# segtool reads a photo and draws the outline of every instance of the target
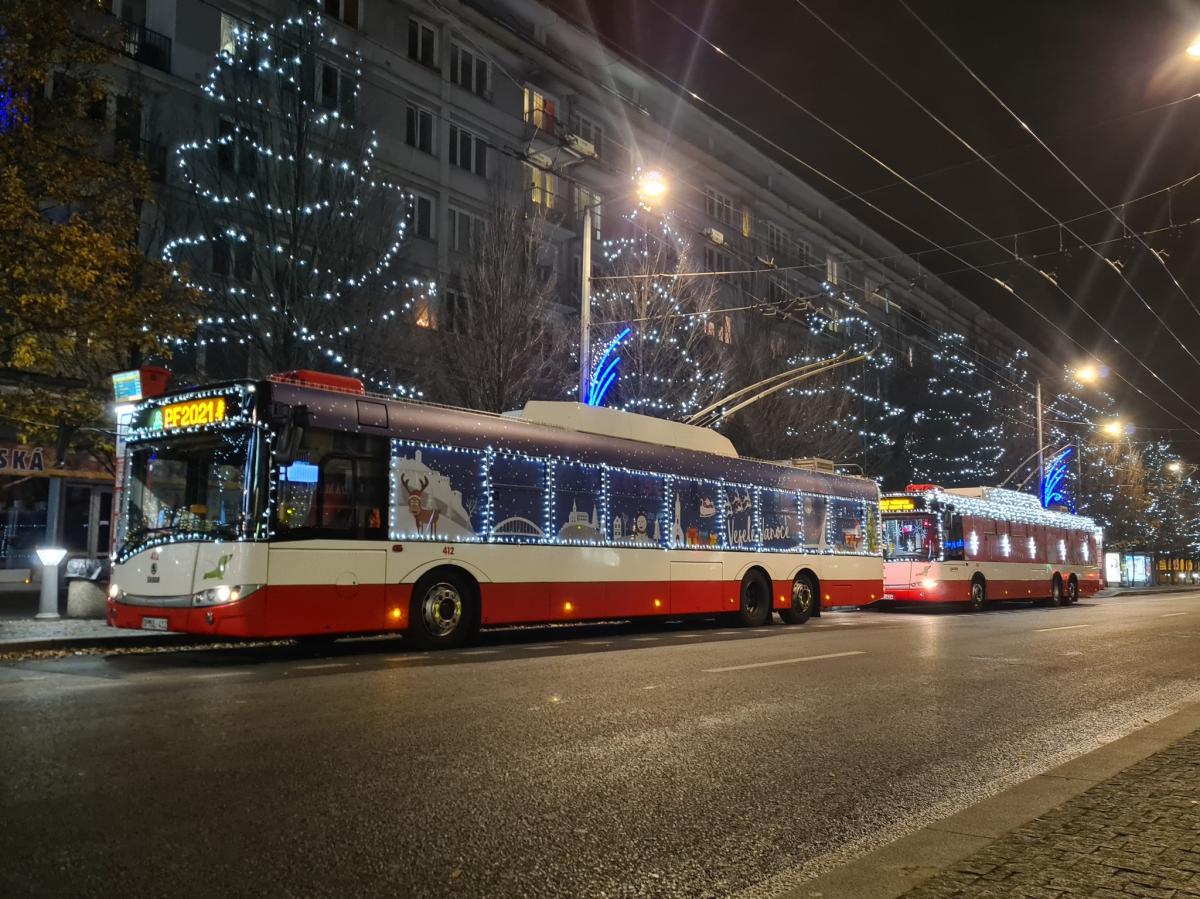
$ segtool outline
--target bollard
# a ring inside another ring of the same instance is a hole
[[[43,566],[39,610],[35,617],[38,620],[56,620],[60,618],[58,610],[58,567],[67,553],[66,549],[58,547],[43,547],[36,550],[37,555]]]

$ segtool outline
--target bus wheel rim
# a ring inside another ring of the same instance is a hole
[[[422,605],[422,617],[429,632],[436,637],[444,637],[454,632],[462,619],[463,603],[459,592],[451,584],[439,583],[431,588],[425,595]]]
[[[809,611],[812,603],[812,592],[807,583],[802,580],[798,580],[793,583],[792,600],[793,608],[797,611],[803,613]]]
[[[972,603],[977,605],[983,602],[983,588],[980,582],[977,581],[972,584],[971,591],[971,599]]]

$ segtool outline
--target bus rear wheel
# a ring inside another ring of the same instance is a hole
[[[780,616],[784,623],[791,625],[803,624],[813,615],[816,598],[816,591],[808,575],[799,574],[793,582],[792,589],[791,606],[780,610]]]
[[[1043,603],[1050,607],[1058,607],[1064,605],[1064,591],[1062,579],[1056,574],[1052,581],[1052,586],[1050,598]]]
[[[770,584],[762,574],[756,571],[751,571],[742,579],[739,600],[739,609],[735,616],[737,623],[744,626],[757,627],[766,624],[770,619],[772,609]]]
[[[1079,585],[1076,577],[1073,575],[1068,579],[1067,589],[1065,597],[1065,604],[1069,605],[1077,603],[1079,598]]]
[[[463,645],[474,636],[478,619],[477,594],[471,579],[457,571],[444,569],[426,574],[414,585],[410,609],[408,637],[420,647],[431,649],[450,648]]]

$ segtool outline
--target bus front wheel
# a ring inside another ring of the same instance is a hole
[[[807,575],[801,574],[796,577],[792,586],[792,599],[791,606],[780,610],[780,616],[784,623],[791,625],[802,624],[808,620],[813,613],[816,600],[816,591]]]
[[[441,569],[425,575],[415,584],[411,602],[408,635],[418,646],[431,649],[449,648],[463,645],[473,637],[478,619],[477,594],[471,579],[459,572],[451,569]]]
[[[976,577],[971,583],[969,607],[972,612],[981,612],[987,609],[986,589],[984,580],[980,577]]]

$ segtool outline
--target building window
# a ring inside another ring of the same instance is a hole
[[[413,321],[417,327],[436,331],[438,327],[436,312],[429,298],[422,296],[415,299],[413,305]]]
[[[581,222],[585,208],[591,207],[591,213],[593,233],[593,238],[599,241],[601,234],[601,225],[602,201],[599,194],[576,183],[573,192],[575,212]]]
[[[707,188],[705,192],[705,211],[707,215],[724,224],[730,225],[734,223],[734,213],[733,204],[730,198],[711,188]]]
[[[481,137],[452,124],[449,128],[449,159],[450,163],[478,175],[486,177],[487,171],[487,146]]]
[[[825,280],[829,285],[837,286],[843,276],[844,263],[831,253],[826,256],[826,275]]]
[[[219,120],[217,157],[219,168],[224,171],[250,178],[254,177],[257,171],[258,151],[255,145],[256,138],[254,132],[237,125],[230,119],[223,118]]]
[[[524,120],[542,132],[554,133],[556,129],[556,101],[536,88],[525,86],[524,91]]]
[[[769,336],[768,347],[771,358],[780,358],[786,355],[786,340],[783,335],[773,334]]]
[[[326,63],[320,63],[320,69],[318,103],[323,108],[348,117],[353,115],[356,87],[353,76]]]
[[[450,47],[450,80],[457,85],[480,96],[488,97],[490,72],[488,63],[476,53],[453,41]]]
[[[408,54],[409,58],[431,68],[437,68],[437,37],[435,29],[430,25],[418,19],[410,18],[409,23]]]
[[[219,53],[233,57],[236,52],[237,36],[240,31],[240,26],[238,20],[226,13],[222,12],[220,22],[220,34]]]
[[[807,241],[801,240],[797,240],[792,243],[794,251],[797,256],[804,264],[808,264],[812,258],[811,247]]]
[[[732,316],[726,312],[709,316],[705,323],[705,334],[714,337],[722,343],[729,345],[733,343],[733,329]]]
[[[359,0],[322,0],[322,10],[326,15],[354,28],[359,28]]]
[[[706,246],[704,249],[704,266],[707,271],[712,272],[724,272],[732,270],[731,259],[729,255],[711,246]]]
[[[443,294],[442,320],[443,328],[448,332],[461,334],[467,331],[466,313],[466,299],[459,291],[452,289],[447,289]]]
[[[530,186],[530,198],[533,203],[549,211],[556,207],[556,176],[541,165],[527,164],[525,165],[526,181]]]
[[[457,252],[470,252],[477,246],[482,237],[485,224],[484,220],[480,217],[458,209],[450,208],[451,249]]]
[[[240,235],[231,235],[227,233],[217,233],[211,241],[211,271],[218,276],[229,278],[241,283],[248,283],[253,277],[253,252],[249,241]]]
[[[572,132],[591,144],[597,158],[602,157],[603,135],[603,127],[594,121],[580,114],[576,114],[573,119]]]
[[[772,252],[780,254],[784,253],[788,243],[788,233],[773,222],[766,222],[766,243],[768,247]]]
[[[433,220],[434,216],[434,201],[430,198],[419,194],[414,196],[409,212],[409,224],[415,236],[432,240],[434,236]]]
[[[429,110],[409,104],[406,111],[406,144],[424,152],[432,154],[434,145],[433,134],[433,114]]]
[[[752,219],[749,207],[742,207],[741,214],[741,232],[744,237],[749,238],[752,234]]]

